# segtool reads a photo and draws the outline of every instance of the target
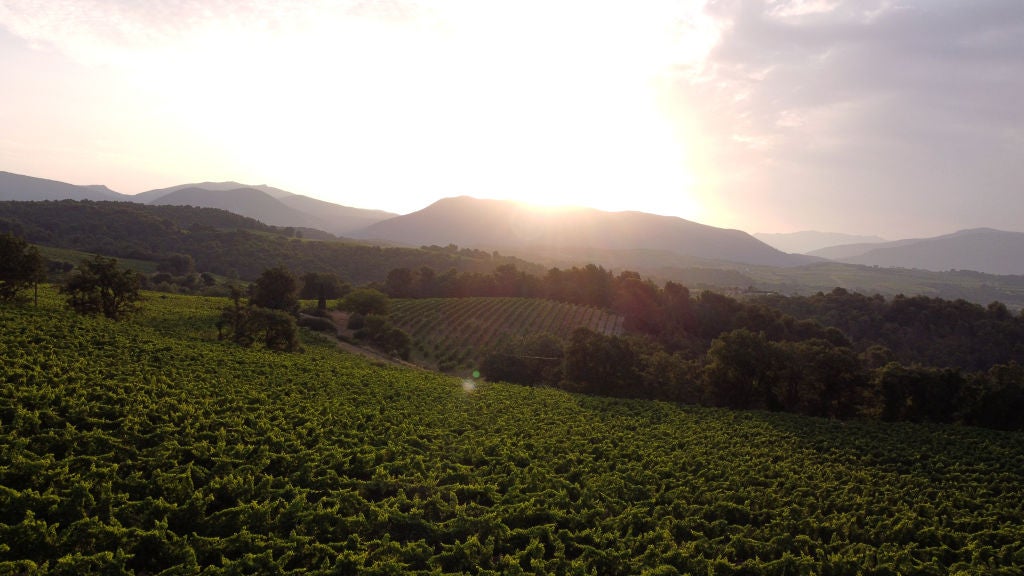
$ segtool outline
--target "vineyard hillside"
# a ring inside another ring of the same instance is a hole
[[[475,297],[471,298],[396,299],[392,303],[391,322],[409,334],[413,342],[413,360],[420,364],[447,369],[472,367],[478,365],[484,354],[508,340],[540,334],[548,334],[567,339],[576,328],[584,327],[605,335],[620,335],[623,330],[623,317],[600,309],[542,299],[503,297]]]
[[[0,305],[0,574],[306,574],[583,574],[587,575],[674,574],[772,575],[1019,574],[1024,566],[1024,434],[951,426],[829,420],[577,395],[554,389],[465,380],[407,368],[376,365],[361,357],[341,353],[334,341],[304,332],[302,353],[276,353],[217,340],[216,323],[227,300],[146,293],[138,314],[121,322],[69,313],[52,290],[41,290],[39,307]]]

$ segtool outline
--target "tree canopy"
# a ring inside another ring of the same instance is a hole
[[[118,319],[130,313],[139,297],[139,275],[133,270],[120,268],[116,259],[96,255],[93,259],[82,260],[76,272],[69,276],[60,291],[66,295],[68,305],[78,312],[88,314],[101,314],[112,319]]]
[[[0,235],[0,301],[10,301],[16,299],[23,290],[46,279],[44,261],[35,247],[30,245],[22,238],[9,233]]]
[[[250,305],[275,310],[281,310],[295,313],[298,309],[298,281],[290,271],[281,265],[265,270],[253,284]]]
[[[340,301],[339,306],[342,310],[363,315],[375,314],[380,315],[387,314],[389,310],[389,299],[387,295],[377,290],[369,288],[360,288],[349,293]]]

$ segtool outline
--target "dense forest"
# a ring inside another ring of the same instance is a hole
[[[735,411],[669,403],[586,396],[548,388],[465,381],[419,370],[383,367],[338,351],[334,342],[304,332],[302,353],[283,353],[218,340],[216,326],[226,300],[143,292],[140,309],[121,321],[69,312],[52,287],[42,287],[39,304],[0,304],[0,574],[582,574],[857,575],[928,574],[1011,575],[1024,566],[1024,519],[1019,490],[1024,480],[1022,434],[944,425],[839,421],[757,411]]]
[[[295,229],[273,227],[223,210],[185,206],[154,206],[123,202],[70,201],[0,202],[0,233],[10,232],[32,243],[139,260],[158,261],[177,255],[189,256],[198,271],[251,281],[268,268],[286,264],[296,273],[333,273],[352,283],[378,282],[392,269],[425,267],[463,272],[488,272],[500,265],[511,264],[523,269],[540,270],[536,266],[517,259],[479,250],[463,249],[453,246],[417,248],[383,247],[354,242],[311,240]]]

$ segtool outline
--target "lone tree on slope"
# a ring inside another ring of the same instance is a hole
[[[0,301],[12,301],[18,298],[20,292],[30,286],[35,286],[46,279],[44,260],[35,247],[30,245],[22,238],[15,236],[10,233],[0,234]]]
[[[112,319],[118,319],[131,313],[139,296],[140,275],[131,269],[119,269],[117,260],[96,255],[94,258],[82,261],[77,272],[68,277],[60,292],[67,296],[68,305],[79,313],[88,314],[101,314]]]
[[[265,308],[284,311],[294,314],[298,311],[298,281],[290,271],[282,266],[266,269],[254,283],[250,300],[250,305]]]

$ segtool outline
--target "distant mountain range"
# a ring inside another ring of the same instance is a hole
[[[136,198],[140,197],[147,203],[157,205],[191,205],[201,207],[220,208],[276,226],[296,227],[317,229],[338,235],[345,236],[376,222],[393,217],[393,213],[347,207],[288,192],[264,185],[249,186],[235,182],[212,183],[205,182],[140,193]]]
[[[875,236],[866,236],[814,231],[802,231],[791,233],[756,233],[752,235],[759,240],[782,251],[789,253],[808,254],[817,250],[840,245],[882,243],[885,239]]]
[[[171,187],[151,190],[137,194],[132,197],[134,201],[146,203],[152,203],[152,201],[178,191],[190,188],[197,188],[210,191],[222,192],[244,188],[254,189],[263,192],[272,197],[278,199],[293,195],[293,193],[276,188],[264,185],[247,185],[232,181],[226,182],[205,182],[199,183],[183,184]]]
[[[278,226],[316,229],[343,236],[381,220],[396,216],[388,212],[347,207],[292,193],[265,185],[251,186],[234,182],[209,182],[186,184],[129,195],[118,193],[104,186],[81,186],[0,171],[0,200],[69,200],[124,201],[158,205],[190,205],[198,207],[218,208],[259,220],[267,224]]]
[[[931,238],[904,240],[879,244],[862,244],[834,247],[811,253],[815,255],[835,259],[845,263],[885,267],[914,268],[937,271],[956,270],[967,270],[1000,275],[1024,275],[1024,233],[1009,232],[983,228],[979,228]]]
[[[1024,275],[1024,233],[982,229],[967,230],[939,237],[885,242],[878,238],[816,232],[757,236],[795,252],[817,245],[846,241],[800,254],[787,253],[744,232],[713,227],[678,218],[637,212],[607,212],[586,208],[533,209],[515,202],[464,197],[442,199],[422,210],[401,217],[384,211],[359,209],[338,205],[263,185],[253,186],[232,182],[184,184],[134,195],[120,194],[102,185],[83,186],[0,171],[0,200],[70,200],[125,201],[158,205],[187,205],[222,209],[276,226],[319,229],[336,235],[414,246],[455,244],[465,248],[493,249],[543,263],[561,266],[593,262],[618,269],[627,268],[657,275],[656,270],[691,268],[735,270],[735,264],[792,268],[826,259],[849,264],[939,271],[967,270],[1000,275]]]
[[[527,249],[544,253],[591,251],[659,251],[708,260],[781,267],[797,266],[818,260],[812,257],[783,253],[741,231],[717,228],[673,217],[637,212],[608,212],[587,208],[559,208],[539,210],[516,202],[480,199],[463,196],[440,200],[420,211],[378,222],[356,233],[356,237],[367,239],[385,239],[412,245],[456,245],[486,249],[521,251]]]
[[[808,252],[807,254],[836,261],[845,261],[846,259],[858,257],[878,248],[889,248],[907,245],[921,241],[921,239],[905,239],[896,241],[884,242],[878,242],[856,243],[836,245],[826,247]]]
[[[131,197],[116,192],[102,185],[74,185],[57,181],[15,174],[8,172],[0,171],[0,201],[8,200],[19,201],[58,200],[95,200],[124,201]]]

